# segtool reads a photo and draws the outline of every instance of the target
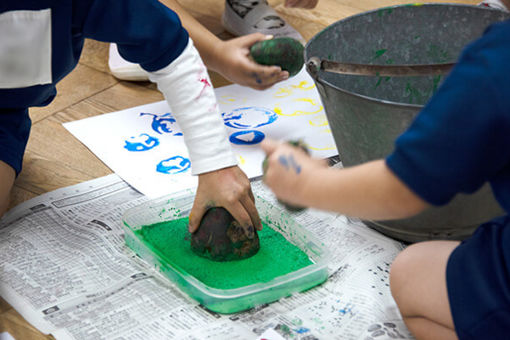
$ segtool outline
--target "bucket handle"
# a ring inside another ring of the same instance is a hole
[[[309,59],[306,63],[306,67],[309,74],[317,81],[319,71],[331,72],[345,75],[378,76],[403,77],[418,76],[441,75],[449,73],[455,64],[456,63],[422,64],[394,65],[376,65],[370,64],[348,63],[321,59],[314,56]]]

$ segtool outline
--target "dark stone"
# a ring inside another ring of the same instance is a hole
[[[244,231],[239,224],[225,208],[219,207],[214,207],[207,210],[196,232],[191,235],[191,249],[198,255],[216,261],[230,261],[248,258],[256,254],[260,248],[260,244],[257,231],[253,228],[253,238],[249,239]]]

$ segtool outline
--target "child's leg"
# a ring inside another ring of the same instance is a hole
[[[15,178],[15,172],[13,168],[2,161],[0,161],[0,218],[4,214],[7,209],[9,204],[10,192],[14,182]]]
[[[390,285],[393,297],[396,301],[405,322],[409,329],[417,339],[457,339],[450,310],[446,281],[446,268],[449,256],[460,243],[453,241],[431,241],[412,245],[399,254],[391,266]]]

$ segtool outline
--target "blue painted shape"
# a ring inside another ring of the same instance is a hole
[[[177,120],[173,117],[171,113],[166,113],[162,115],[159,115],[151,113],[140,113],[140,116],[152,116],[152,121],[151,126],[154,131],[160,134],[164,133],[168,133],[173,134],[176,136],[182,136],[182,133],[178,131],[175,125]]]
[[[299,334],[303,334],[306,333],[310,331],[310,329],[303,327],[301,327],[297,329],[294,329],[295,332]]]
[[[189,159],[178,155],[164,160],[157,164],[156,171],[166,174],[175,174],[182,173],[186,171],[191,168],[191,163]]]
[[[260,143],[265,137],[265,134],[259,131],[255,130],[248,130],[244,131],[241,131],[233,133],[229,138],[230,142],[237,145],[252,145]]]
[[[241,129],[251,129],[256,128],[273,123],[278,117],[276,113],[268,109],[259,107],[246,107],[242,108],[235,109],[229,113],[222,113],[225,125],[232,128]]]
[[[137,152],[150,150],[160,144],[158,139],[147,134],[143,133],[138,136],[134,136],[125,141],[124,148],[130,151]]]

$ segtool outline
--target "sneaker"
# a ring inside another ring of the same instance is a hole
[[[121,80],[136,81],[147,81],[149,80],[147,72],[141,68],[139,64],[132,63],[122,58],[119,53],[116,44],[111,43],[109,49],[109,58],[108,62],[109,68],[112,74],[117,78]]]
[[[240,36],[258,32],[276,37],[290,37],[298,40],[304,42],[303,38],[299,32],[285,22],[269,5],[266,0],[225,0],[225,9],[222,16],[222,23],[224,28],[233,35]]]
[[[499,0],[485,0],[481,2],[477,5],[501,10],[509,12],[508,11],[510,10]]]

